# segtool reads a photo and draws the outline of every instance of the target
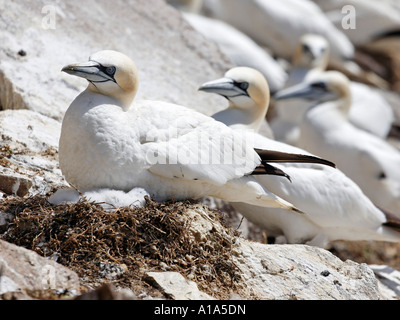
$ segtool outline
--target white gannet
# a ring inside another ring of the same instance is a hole
[[[395,116],[391,105],[386,101],[384,97],[365,84],[351,81],[350,86],[352,98],[352,104],[349,115],[349,121],[360,128],[383,138],[387,137],[395,121]],[[307,34],[300,38],[298,46],[292,60],[292,68],[289,73],[289,77],[285,87],[289,87],[308,80],[327,69],[329,57],[329,43],[321,36],[313,34]],[[293,100],[275,101],[275,112],[276,116],[270,120],[272,130],[276,139],[296,146],[299,135],[299,126],[306,111],[310,105],[310,101],[299,99],[291,99]]]
[[[212,118],[185,107],[165,102],[144,100],[139,102],[132,103],[138,88],[138,74],[134,62],[124,54],[109,49],[93,54],[87,62],[65,66],[62,71],[88,80],[88,87],[71,103],[64,116],[59,144],[59,161],[62,172],[68,182],[82,192],[95,189],[114,189],[128,192],[134,188],[142,188],[159,201],[173,199],[199,198],[208,195],[230,201],[236,200],[263,206],[281,207],[296,211],[292,205],[269,192],[251,175],[253,171],[273,173],[273,167],[264,162],[271,157],[277,158],[293,156],[262,150],[261,158],[251,145],[246,142],[240,134]]]
[[[302,82],[311,77],[317,73],[325,71],[328,65],[329,57],[329,43],[324,37],[314,34],[305,34],[299,39],[297,47],[293,55],[288,77],[285,87],[289,87]],[[275,115],[270,121],[270,126],[277,140],[288,143],[296,146],[299,134],[299,124],[309,106],[307,101],[297,99],[289,101],[275,101],[274,106]]]
[[[245,66],[254,68],[261,72],[266,78],[269,84],[271,92],[275,92],[282,89],[287,80],[287,74],[283,67],[252,39],[242,32],[227,23],[219,20],[196,14],[184,13],[183,15],[190,25],[205,37],[218,45],[221,50],[230,58],[235,65],[240,66]]]
[[[391,32],[398,32],[400,29],[400,4],[398,0],[383,0],[379,1],[371,0],[313,0],[325,13],[329,20],[344,32],[354,45],[359,46],[367,44],[377,38]],[[354,23],[352,27],[346,28],[342,28],[344,22],[347,24]],[[352,17],[353,13],[356,16]]]
[[[333,71],[328,71],[311,80],[283,90],[275,95],[275,99],[305,98],[313,101],[300,126],[299,146],[317,155],[325,157],[335,162],[340,169],[360,186],[363,191],[377,206],[400,217],[400,152],[383,139],[358,128],[349,122],[349,113],[351,105],[351,94],[348,78],[339,72]]]
[[[344,34],[339,29],[334,26],[316,4],[309,0],[209,0],[204,2],[204,6],[211,14],[211,16],[229,23],[249,36],[258,43],[271,49],[275,55],[287,59],[291,59],[292,53],[295,51],[298,39],[303,35],[309,33],[319,34],[325,37],[330,44],[332,55],[330,56],[331,60],[342,62],[347,59],[352,59],[354,54],[354,46]]]
[[[145,204],[145,196],[151,197],[150,196],[145,189],[139,188],[134,188],[128,192],[124,192],[123,190],[119,190],[104,188],[98,188],[90,190],[86,190],[82,193],[77,190],[69,188],[64,189],[59,189],[49,197],[49,204],[57,205],[68,203],[77,203],[82,197],[92,202],[95,202],[101,206],[106,211],[113,211],[121,207],[143,207]]]
[[[389,226],[390,222],[382,211],[378,209],[353,181],[339,170],[331,167],[318,164],[304,164],[284,163],[275,165],[290,175],[292,182],[274,177],[266,179],[260,175],[257,179],[262,185],[308,214],[306,215],[295,215],[285,210],[258,207],[244,203],[232,203],[233,207],[247,218],[267,231],[268,235],[273,236],[284,235],[289,243],[306,243],[326,247],[329,242],[335,240],[373,240],[400,241],[400,233],[395,231]],[[201,86],[200,90],[217,93],[226,97],[229,101],[229,108],[217,114],[217,119],[235,128],[243,129],[245,128],[257,130],[257,118],[262,119],[267,111],[269,102],[269,95],[268,84],[260,73],[251,68],[237,67],[228,71],[223,78],[205,83]],[[252,136],[255,147],[301,154],[310,154],[306,151],[280,142],[269,139],[251,130],[247,133]]]

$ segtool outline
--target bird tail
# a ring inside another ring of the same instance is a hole
[[[330,166],[336,168],[336,165],[332,162],[315,156],[309,155],[298,154],[281,152],[272,150],[256,149],[255,150],[260,157],[263,163],[270,162],[286,162],[309,163],[313,163],[325,165]]]
[[[223,199],[231,202],[242,202],[257,206],[267,207],[274,208],[281,208],[298,213],[304,214],[304,212],[294,206],[294,205],[271,192],[261,185],[259,183],[256,179],[250,176],[247,176],[240,179],[236,179],[229,182],[225,191],[229,191],[229,198],[233,194],[235,195],[235,199],[227,199],[226,197],[222,196]]]

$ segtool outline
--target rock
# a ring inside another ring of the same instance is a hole
[[[326,250],[315,247],[300,245],[268,245],[242,240],[237,250],[237,254],[234,258],[235,263],[243,273],[243,278],[249,290],[249,295],[253,295],[258,299],[276,299],[321,300],[330,299],[347,300],[368,299],[375,300],[381,298],[377,281],[372,270],[365,264],[359,264],[349,260],[344,262]]]
[[[25,196],[29,191],[32,185],[32,181],[24,178],[13,175],[8,175],[0,174],[0,191],[1,191],[9,195],[17,195],[21,197]]]
[[[283,299],[315,300],[336,299],[340,300],[359,299],[369,299],[374,300],[383,298],[373,271],[365,264],[361,264],[348,260],[344,262],[326,250],[321,248],[303,245],[268,245],[239,238],[230,239],[234,244],[232,252],[232,261],[240,270],[243,291],[239,292],[240,296],[246,299]],[[206,239],[216,232],[227,234],[224,228],[209,216],[209,212],[201,206],[195,206],[184,215],[188,220],[188,227],[197,239]]]
[[[0,135],[2,138],[0,142],[0,191],[7,194],[21,196],[39,194],[45,194],[54,188],[59,187],[67,186],[59,168],[58,157],[58,141],[62,124],[55,120],[30,110],[5,110],[0,112]]]
[[[160,290],[164,292],[164,294],[171,298],[175,300],[214,300],[214,298],[205,293],[201,292],[198,288],[195,282],[189,280],[184,278],[180,273],[176,272],[147,272],[147,276],[146,281],[151,283],[160,288]]]
[[[76,273],[61,265],[51,260],[42,257],[32,251],[9,243],[5,241],[0,240],[0,294],[11,292],[20,292],[25,290],[36,291],[62,288],[66,289],[79,291],[80,287],[79,279]]]
[[[132,291],[128,290],[118,290],[110,284],[105,284],[94,290],[89,291],[81,295],[76,297],[75,300],[137,300],[136,295]]]
[[[59,138],[61,129],[61,123],[53,119],[30,110],[5,110],[0,113],[0,132],[4,140],[6,140],[10,145],[11,151],[15,153],[28,149],[32,152],[37,153],[44,153],[50,149],[58,149]]]
[[[72,101],[87,85],[86,81],[61,72],[62,67],[71,63],[85,61],[94,52],[104,49],[113,49],[123,52],[133,58],[138,67],[140,79],[138,98],[161,100],[183,104],[209,114],[219,110],[226,106],[226,101],[221,97],[196,91],[202,83],[220,77],[233,64],[219,50],[216,45],[207,41],[199,34],[182,18],[180,13],[163,1],[156,0],[114,1],[116,2],[88,0],[83,7],[79,0],[58,2],[49,5],[45,0],[33,2],[11,2],[0,0],[0,27],[2,31],[0,35],[0,103],[3,109],[29,109],[60,121],[66,109]],[[23,50],[25,55],[18,54]]]

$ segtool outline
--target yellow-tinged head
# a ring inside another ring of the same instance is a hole
[[[89,57],[89,61],[65,66],[62,70],[63,72],[87,79],[89,82],[88,89],[93,92],[112,97],[120,101],[124,109],[128,109],[136,94],[138,87],[138,74],[136,66],[132,60],[127,56],[119,52],[111,50],[103,50],[94,54]]]

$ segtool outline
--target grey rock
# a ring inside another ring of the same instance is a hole
[[[20,292],[26,290],[31,290],[29,291],[56,289],[60,288],[79,291],[80,287],[79,279],[76,273],[61,265],[51,260],[42,257],[32,251],[9,243],[5,241],[0,240],[0,294],[11,292]]]
[[[7,194],[21,196],[39,194],[45,194],[53,189],[53,188],[67,186],[59,168],[58,157],[58,141],[62,124],[55,120],[30,110],[5,110],[0,112],[0,135],[2,138],[0,142],[0,191]]]
[[[22,197],[29,193],[29,189],[30,189],[32,185],[32,181],[28,179],[21,177],[16,176],[14,175],[10,175],[0,174],[0,191],[9,195],[16,195]]]
[[[245,289],[239,295],[246,299],[275,299],[324,300],[331,299],[346,300],[369,299],[374,300],[383,298],[373,271],[365,264],[359,264],[349,260],[344,262],[325,249],[304,245],[268,245],[239,238],[231,238],[234,245],[232,257],[234,263],[240,270],[243,285]],[[212,232],[226,233],[224,228],[210,218],[207,209],[197,205],[192,210],[188,210],[185,215],[188,220],[188,227],[192,232],[195,238],[207,239]]]
[[[147,272],[147,281],[150,282],[156,286],[159,287],[162,292],[169,297],[175,300],[213,300],[214,298],[203,292],[199,290],[196,283],[185,278],[181,274],[177,272]]]
[[[82,5],[82,1],[59,1],[49,5],[47,0],[11,2],[0,0],[0,27],[2,31],[0,35],[0,103],[3,109],[31,109],[54,119],[61,120],[66,109],[74,98],[88,85],[85,80],[70,76],[61,72],[62,67],[68,64],[87,60],[89,56],[99,50],[110,49],[121,51],[133,58],[139,70],[140,86],[137,98],[161,100],[182,104],[208,114],[213,113],[227,106],[225,100],[217,96],[196,91],[202,83],[219,77],[233,64],[221,53],[216,45],[207,41],[184,20],[179,12],[164,2],[159,0],[101,1],[89,0]],[[17,53],[22,50],[26,53],[22,56]]]
[[[249,294],[261,299],[273,299],[324,300],[335,299],[342,300],[348,300],[381,299],[381,295],[377,281],[372,270],[365,264],[359,264],[349,260],[344,262],[324,249],[303,245],[268,245],[242,240],[238,248],[235,263],[243,273],[243,277],[249,289]]]

